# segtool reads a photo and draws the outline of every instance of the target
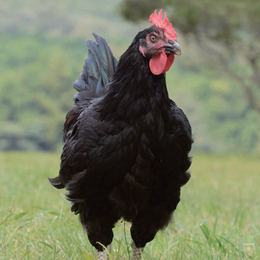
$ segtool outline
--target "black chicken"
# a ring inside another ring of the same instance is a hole
[[[107,247],[112,243],[114,225],[121,218],[132,223],[131,230],[133,254],[133,259],[140,259],[142,251],[147,242],[151,241],[159,230],[167,226],[180,199],[180,188],[189,180],[190,175],[187,171],[192,161],[187,157],[192,145],[191,127],[185,115],[168,96],[165,79],[165,72],[169,70],[176,55],[180,55],[181,51],[176,40],[177,36],[166,16],[162,20],[162,9],[157,16],[156,10],[150,17],[151,27],[139,32],[128,49],[121,57],[118,64],[104,38],[94,34],[97,44],[91,40],[87,40],[88,54],[83,70],[74,86],[78,93],[74,96],[75,106],[67,115],[64,127],[64,146],[61,158],[59,177],[49,179],[52,185],[58,189],[65,188],[69,191],[67,198],[71,203],[71,209],[75,214],[79,214],[81,223],[87,232],[90,243],[96,248],[100,259],[107,259],[107,254],[102,245]]]

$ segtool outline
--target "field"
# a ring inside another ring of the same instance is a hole
[[[256,158],[241,156],[207,155],[195,154],[193,159],[192,172],[192,179],[182,190],[182,199],[175,213],[172,224],[163,232],[159,232],[154,240],[146,246],[143,256],[144,259],[240,259],[260,259],[260,161]],[[65,200],[63,191],[53,189],[47,180],[47,176],[55,177],[59,166],[59,155],[46,153],[2,153],[0,157],[0,259],[87,259],[97,259],[96,255],[80,225],[77,217],[70,212],[69,202]],[[129,224],[122,221],[115,227],[115,236],[112,246],[111,259],[130,259],[131,252],[130,247]]]

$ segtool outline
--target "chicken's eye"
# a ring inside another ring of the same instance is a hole
[[[151,35],[150,36],[150,41],[153,43],[157,42],[157,37],[153,34]]]

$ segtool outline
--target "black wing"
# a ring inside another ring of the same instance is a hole
[[[96,205],[106,205],[102,203],[107,197],[109,192],[112,187],[122,180],[126,173],[129,172],[136,156],[135,152],[138,145],[138,135],[133,127],[125,125],[123,122],[120,124],[113,124],[99,120],[98,113],[93,111],[91,106],[82,112],[71,130],[71,134],[65,142],[63,152],[61,157],[60,178],[62,184],[69,192],[67,195],[68,200],[74,203],[72,210],[78,213],[78,208],[75,204],[80,206],[84,202],[87,207],[92,208],[99,207]]]
[[[188,170],[191,164],[191,157],[189,157],[189,153],[191,149],[193,141],[192,136],[192,130],[189,122],[186,116],[182,110],[172,101],[171,102],[171,117],[173,121],[173,125],[175,126],[173,135],[174,135],[177,141],[180,148],[180,150],[179,148],[180,154],[179,167],[182,173],[180,177],[181,179],[181,185],[185,185],[188,181],[190,178],[190,173],[186,171]]]

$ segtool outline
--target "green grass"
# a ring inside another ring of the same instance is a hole
[[[260,171],[260,161],[256,158],[251,158],[240,156],[224,156],[200,155],[196,154],[193,159],[192,172],[192,179],[182,190],[182,199],[175,213],[173,222],[165,231],[159,232],[154,240],[145,247],[143,258],[150,259],[260,259]],[[69,202],[65,200],[63,191],[53,189],[47,180],[47,176],[56,176],[59,166],[59,155],[42,153],[6,153],[0,155],[0,259],[97,259],[95,251],[88,241],[86,235],[82,229],[77,217],[70,212]],[[120,221],[114,230],[115,236],[112,246],[112,259],[129,259],[129,246],[131,239],[129,235],[129,224]]]

